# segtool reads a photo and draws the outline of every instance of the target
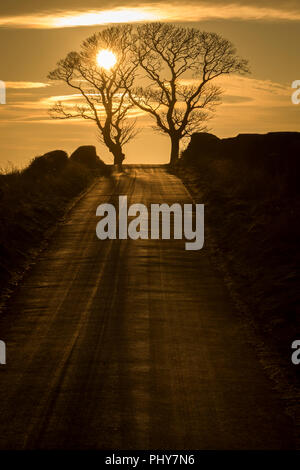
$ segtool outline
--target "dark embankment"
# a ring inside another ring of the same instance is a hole
[[[235,138],[219,139],[213,134],[194,134],[175,171],[187,182],[199,201],[206,204],[206,223],[216,243],[218,255],[234,283],[236,291],[247,304],[258,329],[276,348],[286,364],[295,369],[291,362],[291,342],[299,338],[299,251],[297,246],[300,234],[299,211],[299,193],[297,188],[300,164],[300,133],[271,133],[264,135],[239,135]]]
[[[0,174],[0,218],[1,222],[0,231],[0,300],[5,288],[20,276],[32,256],[56,221],[62,216],[71,200],[82,192],[93,180],[97,175],[107,175],[109,171],[107,166],[97,157],[95,147],[87,146],[78,148],[69,159],[66,152],[59,150],[50,152],[38,157],[34,158],[28,167],[21,171],[16,170],[9,173]]]

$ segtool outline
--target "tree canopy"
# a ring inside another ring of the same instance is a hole
[[[134,67],[130,59],[131,51],[132,29],[129,25],[120,27],[112,27],[93,35],[83,42],[80,52],[70,52],[65,59],[59,61],[56,69],[48,75],[51,80],[63,81],[83,98],[83,103],[75,105],[59,102],[51,109],[52,118],[59,119],[81,118],[94,121],[98,128],[100,140],[107,146],[114,156],[114,163],[121,164],[124,157],[123,146],[135,136],[135,120],[127,118],[134,104],[129,98],[125,76],[129,74],[132,79],[134,75]],[[98,63],[97,58],[98,51],[108,51],[116,57],[116,63],[108,69]]]
[[[235,73],[244,74],[248,72],[248,66],[247,61],[239,57],[233,44],[216,33],[203,32],[193,28],[178,27],[172,24],[150,23],[138,26],[133,47],[134,57],[148,82],[143,86],[138,86],[136,82],[136,74],[131,76],[131,81],[126,80],[126,86],[131,99],[135,105],[152,116],[159,131],[169,135],[171,142],[171,164],[178,159],[179,151],[179,143],[181,139],[197,131],[202,131],[206,129],[206,123],[215,107],[220,102],[222,90],[214,84],[215,79],[221,75]]]
[[[83,42],[80,52],[72,52],[59,62],[57,68],[49,74],[49,79],[62,81],[78,92],[85,102],[74,106],[58,102],[51,111],[53,118],[66,119],[78,117],[94,121],[98,127],[101,140],[113,154],[115,163],[121,164],[124,157],[123,146],[136,135],[135,122],[130,113],[135,106],[153,118],[157,130],[169,136],[171,143],[171,153],[170,162],[175,163],[179,156],[179,145],[181,140],[195,132],[206,130],[208,121],[221,99],[222,91],[215,80],[222,75],[235,73],[244,74],[249,72],[247,61],[239,57],[233,44],[216,33],[205,32],[192,28],[186,28],[164,23],[147,23],[134,28],[128,25],[122,25],[108,28],[92,36]],[[96,61],[99,52],[112,55],[117,59],[107,69]]]

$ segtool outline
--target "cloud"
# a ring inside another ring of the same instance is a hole
[[[7,89],[29,89],[44,88],[50,86],[50,84],[39,82],[16,81],[15,81],[5,81],[5,85]]]
[[[219,79],[219,84],[224,92],[224,106],[237,106],[241,109],[247,101],[247,107],[254,108],[267,108],[269,109],[290,106],[291,102],[291,90],[290,85],[282,85],[276,82],[269,80],[261,80],[253,78],[235,75],[231,76],[224,76]]]
[[[16,11],[19,15],[40,14],[44,14],[48,12],[58,12],[62,13],[72,11],[83,12],[105,10],[121,8],[149,7],[154,6],[158,7],[162,4],[166,4],[174,6],[182,5],[182,0],[169,0],[167,3],[159,0],[102,0],[84,0],[64,0],[62,3],[61,0],[43,0],[43,2],[38,2],[35,0],[26,0],[22,2],[19,0],[11,0],[8,2],[1,2],[0,11],[1,16],[5,16],[14,15]],[[185,3],[193,7],[201,5],[201,7],[211,5],[215,7],[223,6],[229,4],[244,7],[257,7],[272,8],[284,10],[296,11],[300,10],[299,0],[265,0],[233,0],[229,1],[223,0],[189,0]]]
[[[49,29],[84,26],[103,25],[115,23],[140,22],[151,21],[159,19],[159,17],[154,15],[149,9],[139,8],[124,9],[123,7],[111,10],[95,11],[96,10],[86,12],[76,11],[67,12],[63,14],[60,12],[54,12],[50,14],[43,14],[15,16],[9,16],[0,18],[0,26],[15,28]]]
[[[219,86],[223,91],[222,101],[224,106],[233,107],[242,107],[246,104],[252,108],[272,108],[286,106],[290,106],[291,102],[291,96],[292,92],[291,85],[284,85],[268,80],[263,80],[236,75],[224,75],[214,81],[214,84]],[[198,82],[194,79],[181,80],[182,85],[194,85]]]
[[[208,3],[204,1],[200,3],[194,3],[190,0],[188,4],[170,3],[149,3],[145,2],[139,6],[134,6],[125,8],[120,6],[112,9],[92,10],[74,10],[66,11],[56,10],[40,13],[6,16],[0,17],[0,26],[11,28],[21,28],[44,29],[62,28],[101,25],[117,23],[128,23],[154,21],[168,21],[191,22],[218,19],[228,20],[230,19],[276,21],[300,21],[300,9],[292,2],[284,5],[274,2],[273,5],[268,2],[258,4],[255,2],[247,2],[221,3],[217,0],[213,3]]]
[[[55,103],[60,102],[64,103],[64,108],[71,112],[74,108],[74,106],[80,103],[85,104],[81,94],[54,95],[50,96],[44,96],[40,97],[36,94],[39,90],[32,90],[32,92],[27,94],[26,100],[22,94],[22,98],[18,95],[12,96],[12,100],[0,109],[2,111],[1,116],[0,125],[4,125],[8,123],[16,122],[21,123],[31,122],[42,123],[63,123],[67,120],[54,120],[50,117],[49,111]],[[133,119],[145,116],[145,112],[139,109],[132,108],[128,113],[128,118]],[[86,122],[83,118],[77,117],[68,120],[69,121],[86,125]],[[100,116],[105,116],[104,107],[98,103],[97,108]],[[28,84],[32,82],[24,82]]]
[[[236,75],[230,76],[222,76],[216,83],[224,90],[223,103],[217,110],[216,117],[217,120],[222,120],[222,116],[228,116],[229,124],[235,115],[237,123],[241,116],[246,115],[250,118],[262,112],[271,116],[273,111],[277,113],[285,109],[292,111],[291,96],[292,90],[290,84],[284,85],[268,80],[261,80],[249,77],[244,77]],[[77,94],[66,94],[46,95],[47,90],[43,89],[43,96],[39,96],[42,90],[32,88],[29,98],[25,100],[17,96],[12,98],[12,102],[1,108],[2,114],[0,124],[11,122],[36,122],[45,123],[58,122],[62,123],[67,121],[53,121],[49,116],[48,112],[55,102],[62,101],[67,108],[71,107],[81,99],[81,95]],[[138,125],[142,127],[148,126],[153,124],[152,120],[140,110],[134,109],[130,111],[130,118],[139,118]],[[195,84],[195,79],[187,79],[182,81],[184,85]],[[82,123],[82,119],[75,119],[71,121],[75,123]],[[35,82],[12,82],[30,84]],[[255,125],[260,125],[258,120]],[[62,88],[58,87],[56,89],[62,90]]]

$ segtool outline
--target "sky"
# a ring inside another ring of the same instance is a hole
[[[34,157],[55,149],[64,149],[70,154],[80,145],[95,145],[99,156],[108,163],[112,163],[111,156],[97,139],[97,130],[93,123],[74,121],[57,121],[50,118],[49,109],[58,97],[68,97],[72,92],[65,86],[49,82],[47,76],[59,60],[72,50],[78,50],[82,41],[95,32],[115,23],[140,23],[150,21],[165,21],[180,25],[218,33],[233,42],[241,56],[249,60],[251,73],[248,77],[232,76],[223,78],[220,83],[224,92],[222,104],[217,108],[216,115],[209,123],[209,131],[220,137],[230,137],[242,133],[263,133],[273,131],[300,131],[300,105],[291,104],[292,82],[300,79],[299,45],[300,41],[300,0],[281,1],[277,0],[196,0],[161,2],[139,0],[52,0],[11,0],[0,4],[0,79],[6,85],[6,104],[0,104],[0,168],[23,167]],[[164,163],[168,161],[170,149],[169,139],[154,131],[150,117],[141,115],[138,120],[139,135],[125,147],[126,163]]]

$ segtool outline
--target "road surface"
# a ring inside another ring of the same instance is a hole
[[[119,195],[128,195],[128,204],[141,202],[149,207],[150,203],[191,203],[191,199],[181,182],[162,168],[132,167],[123,175],[110,180],[100,179],[73,208],[12,298],[7,312],[0,322],[0,338],[7,343],[7,365],[0,365],[0,449],[280,449],[293,448],[293,427],[254,352],[245,339],[245,330],[220,277],[211,264],[207,248],[197,251],[185,251],[183,240],[99,240],[96,236],[96,207],[103,202],[117,204]]]

